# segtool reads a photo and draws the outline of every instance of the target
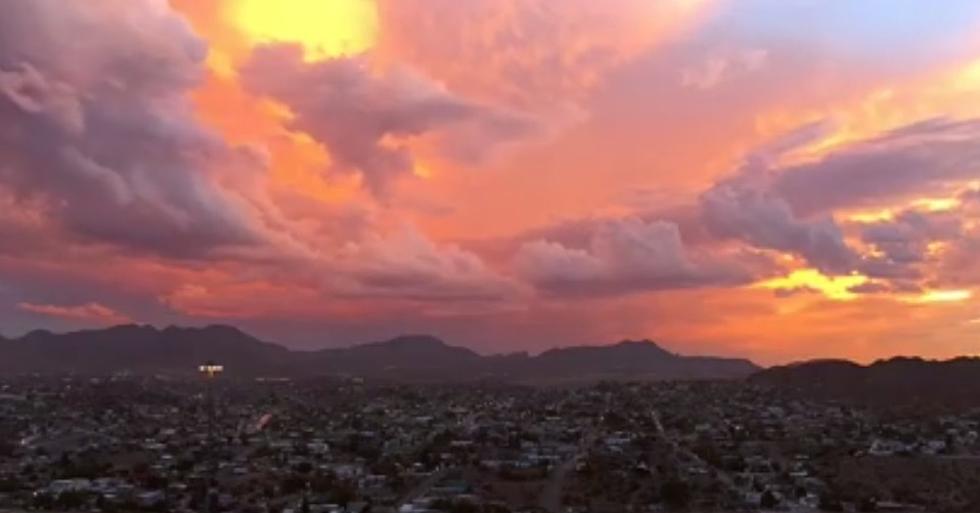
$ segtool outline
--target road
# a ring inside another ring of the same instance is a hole
[[[577,455],[564,462],[553,470],[541,494],[539,501],[539,506],[549,512],[554,513],[560,513],[562,504],[562,492],[565,480],[570,472],[574,469]]]
[[[562,493],[566,479],[576,465],[576,461],[595,445],[598,439],[598,427],[593,427],[586,435],[581,438],[578,449],[575,454],[555,468],[549,477],[539,498],[539,506],[547,511],[551,513],[560,513],[562,509]]]
[[[398,510],[404,505],[408,504],[423,496],[435,485],[449,474],[454,468],[448,467],[443,469],[434,471],[421,482],[403,495],[397,502],[395,509]]]
[[[669,438],[666,433],[661,422],[659,413],[655,410],[651,410],[651,414],[659,435],[670,444],[675,452],[684,456],[688,459],[707,469],[713,469],[721,482],[731,490],[736,488],[733,478],[725,471],[714,467],[706,462],[698,455],[692,451],[681,446],[676,439]]]

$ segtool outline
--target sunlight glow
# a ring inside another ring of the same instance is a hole
[[[913,201],[912,206],[932,212],[948,211],[956,208],[960,205],[960,201],[956,198],[923,198]]]
[[[255,44],[272,43],[297,43],[303,45],[306,59],[311,61],[360,53],[372,48],[377,37],[378,23],[376,6],[372,0],[241,0],[232,6],[231,17]]]
[[[918,198],[909,203],[906,207],[929,212],[944,212],[954,210],[959,207],[961,203],[958,198]],[[867,223],[871,223],[894,220],[896,216],[895,209],[889,208],[853,212],[845,217],[852,222]]]
[[[950,290],[935,290],[927,291],[910,299],[911,302],[920,303],[940,303],[959,302],[972,298],[972,291],[964,289],[952,289]]]
[[[880,210],[874,211],[857,212],[847,216],[847,219],[853,222],[866,223],[872,223],[886,221],[893,219],[895,214],[891,209],[884,209]]]
[[[802,269],[794,271],[787,276],[768,280],[752,285],[756,288],[763,288],[775,291],[801,289],[810,289],[818,291],[828,298],[838,300],[847,300],[854,299],[857,295],[849,290],[854,287],[866,283],[868,278],[861,275],[853,275],[832,277],[826,275],[815,269]]]

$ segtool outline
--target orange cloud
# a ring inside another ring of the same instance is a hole
[[[134,9],[123,23],[96,24],[126,11],[77,6],[67,10],[55,0],[35,0],[9,11],[84,21],[86,45],[72,45],[73,31],[47,32],[7,15],[4,34],[27,33],[0,47],[14,64],[0,70],[0,108],[18,129],[1,133],[0,206],[9,213],[0,224],[0,279],[15,295],[15,311],[96,324],[130,321],[104,304],[126,304],[130,315],[143,319],[305,322],[317,326],[447,329],[500,344],[579,343],[651,335],[682,345],[677,350],[747,354],[764,362],[834,354],[864,359],[905,350],[938,356],[957,354],[975,334],[980,219],[960,197],[964,180],[978,177],[972,168],[980,122],[921,125],[936,132],[904,147],[913,159],[896,159],[884,133],[931,117],[980,115],[980,60],[930,60],[902,73],[802,37],[790,43],[745,27],[741,15],[694,32],[715,3],[708,0],[169,0],[184,19],[159,2],[120,0],[105,5]],[[829,129],[790,149],[763,147],[764,173],[775,182],[801,164],[813,168],[793,196],[778,187],[707,194],[722,173],[736,173],[744,152],[805,123],[829,119]],[[911,209],[963,218],[956,236],[918,236],[902,213]],[[63,173],[48,162],[87,131],[135,113],[145,115],[75,148]],[[402,161],[390,194],[371,195],[365,188],[384,189],[364,171],[379,161]],[[94,302],[67,306],[28,301],[62,285]],[[807,180],[828,177],[826,165],[875,153],[879,166],[857,158],[819,188]],[[255,71],[267,86],[247,90],[248,64],[264,55],[269,65]],[[893,188],[917,174],[897,193],[854,202],[848,195]],[[714,233],[698,217],[699,200],[713,200]],[[586,227],[611,219],[636,219],[597,231]],[[522,136],[513,120],[528,120],[535,137]],[[32,129],[54,127],[59,137],[30,135]],[[858,175],[878,169],[863,188]],[[280,52],[284,43],[295,50],[287,61]],[[920,178],[943,182],[926,189]],[[79,193],[101,192],[80,203]]]
[[[797,159],[812,159],[862,139],[866,139],[898,127],[935,116],[940,113],[963,118],[980,116],[980,59],[937,66],[929,72],[901,83],[873,86],[854,97],[820,109],[808,108],[789,110],[777,107],[759,115],[756,120],[759,133],[764,136],[771,136],[815,120],[833,120],[835,129],[824,137],[814,141],[802,151],[793,155]]]
[[[591,0],[568,0],[558,3],[546,0],[378,0],[381,30],[377,51],[381,60],[409,62],[445,82],[451,89],[483,98],[531,108],[541,102],[577,102],[602,82],[609,71],[689,27],[711,2],[704,0],[611,0],[598,2]]]

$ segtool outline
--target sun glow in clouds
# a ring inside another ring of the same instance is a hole
[[[767,280],[752,286],[777,291],[788,291],[808,289],[818,291],[828,298],[838,300],[850,300],[858,296],[849,289],[867,282],[869,278],[859,275],[831,277],[823,274],[815,269],[802,269],[793,271],[788,276]]]
[[[372,0],[241,0],[231,7],[231,17],[254,43],[299,43],[304,47],[306,60],[317,60],[360,53],[372,48],[376,40],[378,28],[377,8]]]
[[[953,210],[960,205],[960,201],[956,198],[921,198],[916,200],[912,204],[914,206],[930,212],[940,212]]]
[[[964,301],[972,297],[972,291],[964,289],[954,289],[950,290],[935,290],[927,291],[918,296],[913,297],[908,301],[918,303],[944,303]]]
[[[958,198],[919,198],[910,202],[906,207],[929,212],[946,212],[951,211],[959,207],[961,203]],[[893,220],[896,214],[895,209],[891,208],[854,212],[847,216],[850,221],[864,223],[870,223]]]

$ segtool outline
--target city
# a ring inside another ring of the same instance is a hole
[[[734,381],[618,383],[539,388],[489,383],[456,385],[372,383],[356,378],[264,379],[121,377],[28,377],[3,379],[0,397],[0,509],[68,511],[401,512],[500,512],[821,511],[975,511],[980,503],[980,410],[939,416],[892,415],[836,403],[801,400],[783,392]]]
[[[980,0],[0,0],[0,513],[980,513]]]

